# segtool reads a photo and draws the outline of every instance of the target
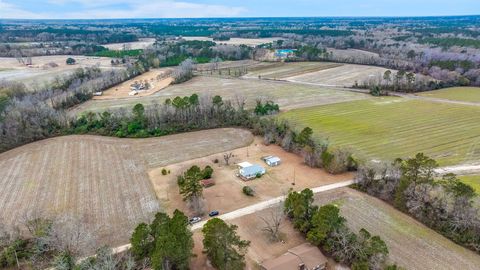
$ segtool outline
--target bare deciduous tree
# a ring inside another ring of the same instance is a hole
[[[226,165],[228,166],[230,163],[230,159],[234,156],[232,152],[227,153],[223,154],[223,157]]]
[[[87,225],[79,219],[71,216],[65,215],[55,219],[53,223],[49,234],[45,238],[46,243],[55,250],[67,252],[73,256],[80,256],[85,255],[89,252],[94,249],[97,243],[97,240],[93,232],[87,228]]]
[[[280,230],[282,223],[285,219],[285,215],[283,209],[283,201],[276,206],[269,209],[266,214],[257,215],[259,219],[263,220],[264,226],[260,229],[267,233],[271,240],[276,242],[281,240],[280,234]]]

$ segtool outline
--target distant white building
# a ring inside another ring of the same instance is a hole
[[[275,156],[267,156],[262,158],[266,164],[272,167],[277,166],[281,164],[281,159],[279,157]]]

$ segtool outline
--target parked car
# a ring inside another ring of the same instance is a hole
[[[189,218],[189,223],[192,224],[193,224],[197,223],[201,221],[201,217],[194,217],[190,219]]]
[[[211,211],[209,214],[210,218],[211,217],[219,215],[219,211],[213,210],[215,211]]]

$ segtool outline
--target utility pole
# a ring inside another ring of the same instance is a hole
[[[293,170],[293,180],[292,185],[295,186],[296,182],[295,184],[296,180],[296,178],[295,167]]]

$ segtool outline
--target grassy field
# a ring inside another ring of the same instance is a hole
[[[432,91],[421,93],[418,95],[422,96],[436,98],[451,100],[458,101],[475,102],[480,103],[480,87],[451,87],[453,88],[448,88]]]
[[[0,57],[0,80],[6,80],[19,81],[24,83],[33,90],[51,81],[56,77],[71,74],[75,69],[94,66],[97,66],[103,69],[112,69],[111,62],[111,58],[103,57],[97,57],[74,55],[53,55],[49,56],[42,56],[32,57],[32,66],[27,66],[18,62],[14,57]],[[76,61],[76,65],[66,65],[66,59],[70,57],[74,58]]]
[[[342,64],[333,63],[325,62],[291,62],[287,63],[280,62],[269,65],[261,66],[256,68],[252,68],[247,75],[247,77],[258,78],[260,75],[262,78],[275,79],[283,79],[294,76],[301,75],[307,73],[315,72],[332,68],[342,66]]]
[[[194,93],[208,95],[212,96],[219,95],[226,99],[234,99],[238,96],[246,98],[247,107],[253,107],[257,98],[266,98],[271,99],[277,102],[282,110],[325,104],[370,98],[369,95],[344,91],[309,85],[302,85],[285,82],[248,79],[234,79],[199,76],[185,83],[170,86],[148,97],[139,97],[125,99],[107,100],[91,100],[82,104],[71,111],[72,115],[87,111],[96,111],[96,112],[123,107],[130,109],[137,103],[142,103],[147,105],[153,102],[163,103],[168,98],[173,98],[177,96],[181,96],[190,95]]]
[[[472,270],[477,269],[480,264],[480,255],[479,255],[456,244],[408,216],[382,201],[351,189],[346,189],[323,193],[316,195],[316,202],[320,204],[333,203],[337,204],[341,209],[341,214],[347,219],[349,228],[357,232],[362,228],[364,228],[374,235],[379,235],[386,243],[389,249],[389,260],[398,264],[398,265],[407,269],[449,269],[453,270],[457,269]]]
[[[49,139],[29,144],[0,154],[0,185],[2,189],[0,196],[0,223],[10,226],[19,225],[28,213],[37,212],[46,217],[69,215],[79,219],[91,233],[98,237],[102,244],[114,245],[123,244],[128,240],[132,229],[139,223],[149,219],[161,208],[149,179],[147,171],[158,166],[162,166],[233,149],[250,144],[253,138],[249,131],[236,129],[217,129],[146,139],[123,139],[94,136],[68,136]]]
[[[287,112],[282,116],[297,124],[299,128],[306,126],[311,127],[316,134],[328,138],[333,146],[345,146],[350,147],[359,155],[374,159],[388,159],[392,160],[398,157],[410,157],[421,151],[436,159],[442,165],[449,165],[462,163],[480,159],[480,108],[472,106],[430,102],[421,100],[412,100],[389,97],[373,99],[347,102],[294,110]]]
[[[133,57],[137,57],[144,52],[143,51],[142,49],[132,49],[130,50],[106,50],[100,51],[95,53],[94,56],[101,57],[121,58],[128,56]]]
[[[472,186],[479,195],[480,193],[480,175],[468,175],[464,176],[459,176],[459,179],[463,182]]]
[[[359,65],[347,64],[339,66],[303,74],[299,75],[293,75],[287,79],[291,81],[316,84],[327,86],[350,87],[356,83],[361,84],[365,81],[372,77],[382,76],[387,69],[375,66]]]

